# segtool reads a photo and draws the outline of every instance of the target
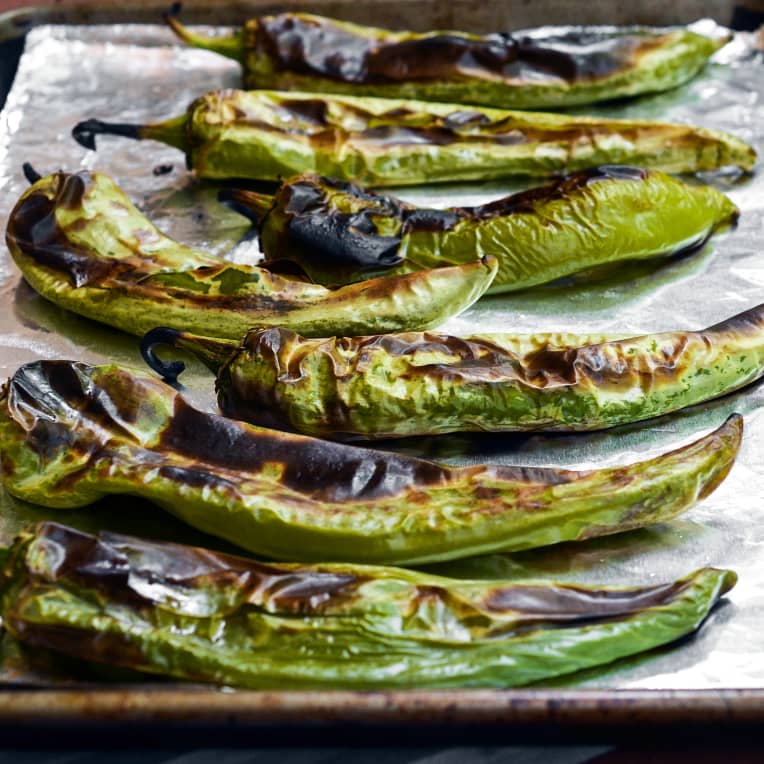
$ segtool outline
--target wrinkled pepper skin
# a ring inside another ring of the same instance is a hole
[[[207,37],[188,30],[172,14],[165,17],[178,36],[191,45],[219,52],[242,63],[245,87],[441,101],[516,109],[558,108],[669,90],[693,78],[731,35],[713,38],[681,28],[611,27],[554,27],[508,34],[477,35],[454,31],[400,32],[349,23],[306,13],[285,13],[251,19],[232,37]]]
[[[708,495],[725,478],[739,449],[743,419],[735,414],[721,428],[682,448],[632,465],[581,472],[558,469],[478,465],[453,467],[398,454],[354,447],[256,427],[191,408],[171,386],[112,366],[93,367],[66,361],[42,361],[25,365],[9,380],[0,403],[0,460],[5,490],[18,498],[50,507],[81,507],[109,494],[126,493],[146,498],[197,528],[272,559],[404,564],[441,561],[497,551],[517,550],[630,530],[670,519]]]
[[[531,175],[548,175],[571,172],[603,164],[627,164],[680,173],[716,169],[731,164],[750,171],[757,156],[752,147],[730,134],[684,125],[499,110],[439,103],[345,96],[323,96],[301,93],[225,90],[208,93],[192,103],[184,116],[148,125],[108,123],[93,119],[78,124],[72,131],[77,142],[94,150],[96,134],[113,134],[135,139],[154,139],[185,151],[188,166],[203,178],[246,178],[275,181],[304,172],[378,186],[482,180]]]
[[[698,629],[716,602],[737,582],[734,572],[705,567],[671,583],[640,587],[589,587],[552,582],[462,581],[394,568],[333,564],[311,566],[263,563],[197,548],[107,533],[94,536],[47,522],[18,537],[3,569],[1,596],[3,624],[12,636],[28,645],[56,650],[83,659],[179,678],[250,688],[508,687],[526,684],[604,664],[672,642]]]
[[[736,219],[739,211],[727,196],[712,187],[689,185],[664,173],[625,166],[602,166],[569,175],[544,186],[524,191],[474,208],[421,209],[390,196],[370,192],[355,185],[312,175],[302,175],[283,183],[273,197],[249,191],[231,191],[226,194],[238,209],[256,219],[260,234],[260,247],[269,265],[283,261],[296,262],[311,280],[331,287],[386,273],[405,273],[427,268],[468,263],[487,253],[496,256],[500,267],[489,291],[494,293],[520,290],[605,264],[686,252],[701,245],[716,229]]]
[[[465,431],[590,431],[648,419],[727,394],[764,376],[764,305],[759,306],[700,332],[671,332],[628,338],[558,334],[450,336],[431,332],[352,338],[305,339],[283,329],[252,330],[240,344],[159,329],[145,336],[142,346],[146,360],[162,375],[173,380],[182,370],[182,363],[165,364],[152,352],[155,344],[168,344],[193,352],[217,374],[218,401],[223,414],[251,422],[339,440],[386,438]]]
[[[10,215],[5,239],[12,257],[31,286],[46,299],[76,313],[138,335],[161,323],[222,337],[239,337],[253,326],[288,326],[312,336],[347,332],[351,334],[398,331],[406,328],[435,326],[469,306],[483,294],[496,274],[497,263],[490,258],[453,268],[386,277],[333,290],[314,284],[281,276],[259,267],[234,264],[176,242],[163,234],[136,209],[121,189],[106,175],[84,171],[72,174],[58,172],[36,181],[21,197]]]

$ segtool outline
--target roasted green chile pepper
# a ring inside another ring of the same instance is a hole
[[[197,548],[108,533],[93,536],[53,523],[42,524],[21,535],[9,550],[0,581],[0,611],[8,633],[29,646],[56,650],[83,659],[179,678],[252,688],[514,687],[600,665],[674,641],[698,629],[718,599],[734,586],[737,576],[731,571],[704,567],[674,582],[640,587],[595,587],[544,581],[463,581],[394,568],[336,564],[304,565],[263,563]]]
[[[87,120],[74,127],[73,136],[84,146],[95,149],[95,135],[106,134],[165,142],[185,152],[188,166],[205,178],[248,178],[274,181],[307,171],[339,179],[381,186],[479,180],[524,175],[550,175],[605,164],[627,164],[677,172],[692,172],[734,165],[749,171],[757,158],[753,148],[730,134],[684,125],[499,110],[447,104],[348,96],[322,96],[300,93],[223,90],[209,93],[194,101],[183,116],[159,123],[140,125]]]
[[[288,326],[309,335],[320,336],[335,333],[363,334],[370,331],[389,332],[409,328],[434,326],[469,306],[485,292],[495,275],[498,265],[493,257],[457,267],[383,278],[334,290],[275,274],[262,268],[232,263],[171,240],[146,219],[107,175],[83,171],[72,174],[59,172],[37,180],[21,197],[9,217],[6,239],[11,255],[29,284],[46,299],[78,314],[139,335],[161,323],[222,337],[239,337],[252,326]]]
[[[195,527],[269,558],[292,560],[336,560],[394,564],[434,562],[496,551],[511,551],[630,530],[670,519],[709,494],[725,478],[739,449],[743,419],[735,414],[721,428],[682,448],[632,465],[577,472],[559,469],[477,465],[454,467],[393,453],[364,449],[257,427],[191,408],[172,386],[113,366],[92,367],[74,362],[40,361],[23,366],[9,381],[0,400],[0,459],[5,490],[18,498],[52,507],[82,507],[110,494],[124,493],[145,497]]]
[[[345,22],[306,13],[285,13],[251,19],[234,36],[207,37],[185,28],[172,13],[165,18],[179,37],[191,45],[219,52],[242,63],[245,87],[418,99],[519,109],[563,107],[668,90],[693,78],[716,51],[730,40],[731,34],[713,38],[682,28],[608,27],[549,27],[510,34],[471,34],[455,31],[399,32]]]
[[[183,370],[182,362],[166,364],[154,354],[154,345],[170,344],[194,353],[217,373],[218,404],[226,415],[252,422],[340,440],[439,434],[457,431],[589,431],[647,419],[730,393],[764,376],[764,304],[700,332],[672,332],[621,339],[566,334],[449,336],[430,332],[353,338],[304,339],[284,329],[251,330],[242,342],[220,341],[161,328],[147,334],[141,346],[148,363],[166,378],[173,379]]]
[[[421,209],[390,196],[375,194],[350,183],[304,174],[283,183],[274,196],[236,189],[225,194],[237,208],[254,219],[259,228],[261,249],[270,265],[283,261],[296,262],[312,280],[330,287],[386,273],[405,273],[427,268],[467,263],[488,252],[498,258],[500,268],[489,292],[501,292],[519,290],[608,263],[686,252],[701,245],[717,228],[737,218],[738,209],[723,193],[709,186],[691,186],[661,172],[625,166],[603,166],[568,175],[549,184],[471,208]]]

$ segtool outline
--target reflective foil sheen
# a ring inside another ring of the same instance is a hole
[[[764,624],[764,396],[761,384],[721,400],[651,422],[588,435],[450,436],[389,444],[406,452],[465,464],[481,462],[587,468],[640,459],[677,446],[718,425],[733,411],[744,413],[746,430],[741,456],[726,482],[698,507],[672,523],[628,534],[520,554],[487,557],[431,567],[439,573],[468,576],[545,577],[567,582],[637,585],[660,584],[707,565],[733,568],[740,581],[697,637],[672,648],[565,681],[576,686],[611,688],[764,688],[761,635]],[[29,160],[40,173],[87,168],[109,173],[159,226],[178,239],[244,263],[259,258],[255,241],[247,238],[248,221],[216,202],[219,185],[198,182],[185,170],[183,156],[171,147],[102,137],[98,153],[86,152],[69,137],[73,124],[90,117],[129,122],[153,121],[179,114],[195,96],[207,90],[239,84],[239,66],[211,53],[174,46],[173,35],[157,26],[41,27],[31,31],[0,126],[0,204],[5,218],[25,185],[21,164]],[[764,172],[752,177],[721,173],[705,179],[728,193],[743,212],[736,230],[717,237],[703,251],[671,261],[618,266],[592,279],[584,277],[514,295],[488,298],[441,328],[450,332],[545,331],[639,333],[706,327],[764,301]],[[695,81],[673,92],[623,103],[578,109],[577,113],[695,123],[736,133],[764,154],[764,53],[754,51],[751,37],[739,35]],[[0,376],[8,376],[22,363],[39,358],[63,358],[96,362],[113,361],[142,368],[136,339],[49,306],[22,282],[4,247],[0,257]],[[225,548],[221,542],[194,531],[134,500],[113,497],[94,509],[48,511],[2,497],[0,525],[3,544],[28,522],[52,518],[91,532],[100,529]],[[482,185],[402,189],[396,193],[408,201],[440,207],[478,205],[525,186],[494,182]],[[191,361],[183,380],[193,404],[214,411],[212,377]],[[0,669],[0,679],[64,680],[59,670],[33,673],[11,649]],[[705,21],[699,31],[719,32],[712,23]]]

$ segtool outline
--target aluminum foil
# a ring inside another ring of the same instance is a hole
[[[764,688],[762,633],[764,626],[764,387],[755,385],[735,395],[650,422],[588,435],[456,436],[412,440],[389,447],[461,464],[479,461],[586,468],[633,461],[678,446],[715,427],[733,410],[745,414],[746,432],[742,452],[728,479],[710,498],[674,522],[618,536],[513,555],[495,555],[430,568],[450,575],[537,578],[630,585],[667,581],[707,564],[734,568],[741,580],[697,637],[667,649],[564,681],[584,687],[629,688]],[[41,27],[31,31],[0,125],[0,207],[5,217],[26,185],[20,166],[27,160],[40,172],[93,168],[110,174],[158,225],[176,238],[242,262],[260,257],[244,219],[215,202],[218,185],[199,182],[186,171],[181,153],[159,144],[101,137],[98,153],[86,152],[69,137],[73,124],[88,117],[130,122],[154,121],[182,113],[189,101],[205,90],[239,84],[239,66],[211,53],[177,46],[170,33],[156,26],[127,25],[108,27]],[[743,211],[737,230],[718,236],[700,252],[674,260],[622,267],[595,281],[572,280],[510,296],[488,298],[442,327],[453,333],[497,331],[564,331],[637,333],[702,328],[764,301],[764,172],[748,177],[732,171],[702,178],[728,193]],[[738,35],[696,81],[670,93],[578,112],[693,123],[736,133],[764,152],[764,54],[755,50],[751,36]],[[75,316],[45,302],[22,281],[4,248],[0,255],[0,376],[10,375],[21,363],[40,358],[66,358],[95,362],[114,361],[142,369],[135,338]],[[223,543],[183,526],[144,502],[118,497],[79,511],[43,510],[4,496],[0,498],[0,543],[8,543],[20,526],[45,518],[55,518],[88,531],[103,528],[224,548]],[[403,189],[398,194],[411,201],[438,206],[477,204],[521,188],[517,183],[495,182],[480,185]],[[194,404],[214,411],[211,376],[193,362],[183,381]],[[0,680],[32,677],[13,651],[0,670]],[[173,167],[167,175],[152,172],[165,164]],[[705,31],[719,31],[707,21]]]

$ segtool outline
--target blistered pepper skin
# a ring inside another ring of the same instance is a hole
[[[495,275],[498,264],[491,258],[452,268],[386,277],[333,290],[314,284],[281,276],[262,268],[232,263],[171,240],[146,219],[109,177],[98,173],[81,172],[73,174],[56,173],[36,181],[20,198],[10,216],[5,239],[12,256],[28,283],[46,299],[78,314],[139,335],[160,323],[221,337],[239,337],[252,326],[288,326],[312,336],[346,332],[356,334],[397,331],[407,328],[435,326],[469,306],[485,292]]]
[[[273,197],[249,191],[227,192],[238,209],[257,220],[261,249],[269,265],[283,261],[297,263],[312,280],[331,287],[386,273],[405,273],[427,268],[467,263],[488,252],[498,258],[499,271],[489,291],[493,293],[520,290],[609,263],[682,253],[700,246],[716,229],[736,219],[739,211],[726,195],[710,186],[690,185],[663,173],[625,166],[603,166],[568,175],[551,183],[471,208],[426,209],[344,182],[305,174],[283,182]]]
[[[394,453],[371,450],[266,429],[192,409],[172,386],[113,366],[94,367],[65,361],[43,361],[25,365],[9,380],[0,403],[0,457],[5,490],[19,498],[50,507],[82,507],[110,494],[127,493],[148,499],[195,527],[270,559],[331,560],[391,564],[435,562],[491,552],[523,549],[620,532],[668,520],[706,496],[726,477],[741,443],[742,419],[735,415],[717,430],[684,447],[635,464],[582,472],[556,469],[480,465],[454,467]]]
[[[339,440],[386,438],[465,431],[590,431],[648,419],[727,394],[764,376],[764,304],[700,332],[666,332],[630,338],[561,334],[450,336],[431,332],[354,338],[304,339],[284,329],[252,330],[241,343],[220,342],[187,334],[161,330],[147,335],[143,343],[145,357],[157,371],[173,378],[181,371],[177,366],[166,370],[151,350],[154,344],[170,344],[197,354],[217,375],[218,404],[226,415],[252,422]]]
[[[267,564],[201,549],[107,533],[93,536],[47,522],[20,536],[10,550],[0,582],[0,601],[4,627],[25,645],[56,650],[79,658],[173,677],[256,689],[271,688],[507,687],[527,684],[603,664],[671,642],[698,629],[716,602],[737,582],[733,571],[704,568],[674,582],[641,587],[589,587],[545,581],[461,581],[402,569],[338,564],[303,565]]]
[[[185,151],[188,165],[202,178],[248,178],[274,181],[305,172],[377,186],[398,186],[525,176],[546,176],[608,164],[626,164],[677,173],[710,170],[733,165],[749,171],[757,160],[754,148],[732,135],[703,128],[668,123],[604,119],[529,112],[519,112],[441,103],[363,97],[319,95],[292,92],[223,90],[209,93],[192,102],[185,115],[165,122],[143,125],[106,123],[94,118],[76,125],[72,135],[84,146],[94,149],[96,135],[105,134],[162,141]]]
[[[205,37],[186,28],[171,14],[166,18],[179,37],[190,44],[215,51],[239,61],[243,66],[245,87],[439,101],[517,109],[558,108],[669,90],[693,78],[730,36],[709,37],[683,28],[609,27],[553,27],[510,34],[479,35],[453,31],[414,33],[369,27],[305,13],[285,13],[251,19],[233,37]]]

